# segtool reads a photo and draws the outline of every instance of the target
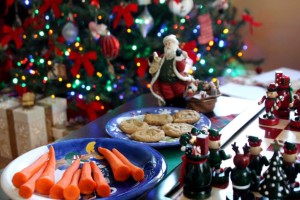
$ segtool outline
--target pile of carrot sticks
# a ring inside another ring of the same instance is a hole
[[[19,189],[19,195],[24,198],[30,198],[35,192],[44,195],[49,195],[50,198],[60,199],[75,200],[79,199],[80,194],[87,195],[91,194],[95,191],[99,197],[108,197],[111,193],[110,187],[101,171],[94,162],[84,162],[80,168],[80,159],[76,159],[64,172],[60,180],[55,183],[55,172],[56,166],[55,151],[52,145],[50,146],[49,151],[41,156],[30,165],[13,175],[12,182],[15,187]],[[102,147],[98,147],[99,153],[103,155],[110,165],[115,181],[126,181],[131,176],[136,181],[142,181],[144,178],[144,173],[143,169],[133,164],[120,152],[115,147],[111,150]]]

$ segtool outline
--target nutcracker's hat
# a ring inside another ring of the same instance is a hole
[[[262,140],[255,136],[248,136],[248,142],[251,148],[252,147],[256,147],[261,145]]]
[[[294,143],[291,143],[286,141],[285,143],[284,141],[284,148],[283,146],[284,152],[284,153],[289,154],[296,154],[298,150],[297,147]]]
[[[163,43],[164,44],[166,44],[167,41],[171,41],[176,43],[178,46],[179,42],[176,37],[175,35],[171,34],[169,35],[165,37],[164,36]]]
[[[221,136],[221,134],[219,134],[219,131],[214,129],[210,129],[208,130],[209,134],[209,140],[213,141],[217,141],[220,140]]]
[[[267,89],[269,92],[273,92],[277,90],[277,84],[273,83],[269,84],[269,86],[267,88]]]
[[[201,133],[200,132],[197,128],[193,127],[191,130],[191,134],[193,135],[197,135]]]

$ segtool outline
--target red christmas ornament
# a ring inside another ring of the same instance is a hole
[[[118,40],[115,36],[111,35],[105,35],[107,36],[103,36],[100,40],[100,43],[101,51],[104,57],[109,58],[107,59],[112,59],[116,58],[119,54],[120,46],[120,44]]]

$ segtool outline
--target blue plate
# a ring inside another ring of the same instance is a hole
[[[119,129],[119,125],[121,121],[128,119],[133,117],[138,119],[143,120],[145,114],[149,113],[156,114],[171,114],[171,115],[179,111],[180,110],[184,110],[183,108],[167,107],[151,107],[149,108],[145,108],[131,111],[123,113],[113,118],[107,122],[106,126],[106,130],[108,134],[109,135],[113,138],[117,138],[129,141],[132,141],[136,143],[140,143],[148,145],[154,148],[162,148],[166,147],[179,146],[179,138],[165,137],[165,139],[158,142],[150,143],[142,142],[131,140],[129,135],[123,132]],[[211,125],[211,121],[204,115],[200,113],[200,120],[194,124],[193,124],[196,128],[201,129],[204,127],[210,127]]]
[[[101,200],[108,199],[131,199],[137,197],[153,187],[157,183],[165,176],[167,167],[164,159],[160,153],[150,147],[144,145],[131,142],[124,142],[123,140],[107,138],[91,138],[87,139],[80,139],[68,140],[55,143],[52,144],[55,150],[56,156],[56,163],[55,180],[58,181],[62,175],[64,171],[70,164],[73,160],[79,157],[81,159],[81,163],[89,161],[95,161],[108,181],[111,188],[111,194],[109,198],[101,198]],[[98,153],[97,148],[100,146],[110,149],[115,148],[125,155],[132,163],[142,168],[145,173],[145,178],[140,182],[134,181],[131,177],[127,180],[123,182],[118,182],[114,180],[110,167],[106,160]],[[14,174],[27,166],[34,161],[40,156],[48,151],[48,146],[42,146],[26,153],[17,158],[8,165],[4,170],[1,177],[1,186],[6,194],[12,199],[16,200],[18,199],[22,199],[18,194],[18,190],[13,185],[11,181]],[[50,197],[36,193],[29,199],[35,200],[40,199],[48,199]],[[99,198],[95,194],[88,197],[91,199]],[[81,199],[87,199],[87,197],[81,197]]]

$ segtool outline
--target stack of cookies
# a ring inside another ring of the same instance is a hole
[[[172,115],[170,114],[145,114],[144,118],[143,120],[132,118],[122,121],[119,125],[120,130],[127,134],[132,139],[137,141],[146,142],[158,142],[164,140],[166,136],[174,138],[179,138],[183,133],[190,132],[193,127],[193,124],[200,120],[200,115],[197,111],[191,110],[181,110]]]

